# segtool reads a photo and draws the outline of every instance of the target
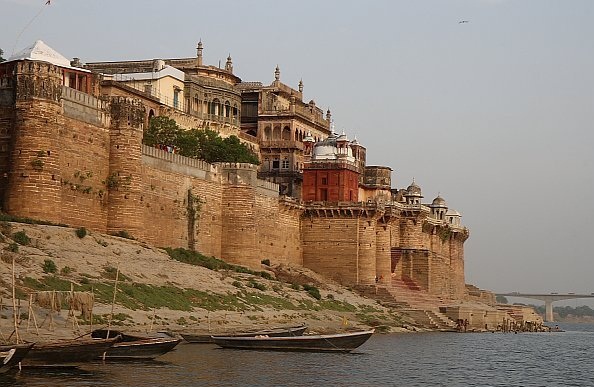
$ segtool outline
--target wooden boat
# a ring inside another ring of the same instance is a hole
[[[219,334],[213,336],[238,337],[250,337],[257,336],[280,337],[302,336],[307,328],[307,325],[298,325],[300,326],[282,327],[273,328],[266,330],[257,330],[240,332],[229,334]],[[212,334],[202,334],[180,333],[184,340],[190,343],[213,343]]]
[[[25,344],[5,345],[0,346],[0,373],[4,373],[17,364],[23,360],[23,359],[34,345],[34,343],[29,343]]]
[[[338,334],[322,335],[308,335],[288,337],[273,337],[261,336],[249,337],[213,336],[212,339],[214,343],[224,348],[261,350],[294,351],[323,352],[349,352],[360,346],[368,340],[374,332],[374,330],[364,331]]]
[[[182,339],[170,337],[148,337],[125,334],[121,332],[112,330],[99,329],[92,332],[90,337],[103,339],[108,338],[119,337],[121,340],[106,350],[104,357],[106,359],[116,359],[120,360],[129,359],[153,359],[173,350]]]
[[[100,357],[114,344],[121,338],[111,338],[109,339],[86,339],[68,340],[45,343],[37,343],[31,349],[21,363],[24,366],[48,367],[59,366],[70,366],[85,362],[93,361]]]

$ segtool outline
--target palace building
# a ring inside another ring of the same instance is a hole
[[[236,75],[230,55],[223,68],[203,64],[203,44],[199,41],[195,58],[82,63],[79,59],[68,60],[40,41],[0,64],[0,206],[5,213],[111,233],[125,231],[136,238],[160,246],[184,247],[219,257],[230,262],[258,268],[261,260],[305,266],[349,286],[382,286],[389,290],[399,284],[452,300],[468,297],[464,275],[464,243],[469,235],[458,212],[448,207],[441,195],[424,204],[421,189],[414,180],[406,189],[393,188],[392,169],[387,166],[366,166],[366,148],[355,139],[334,132],[330,110],[324,113],[313,100],[303,102],[303,81],[294,89],[282,83],[278,66],[271,84],[244,82]],[[142,145],[143,131],[153,116],[170,116],[182,128],[210,128],[225,136],[236,135],[259,155],[260,165],[229,163],[210,164]]]

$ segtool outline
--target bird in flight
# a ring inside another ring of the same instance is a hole
[[[460,23],[459,24],[465,23],[469,23],[469,21],[467,20],[462,20],[458,22]]]

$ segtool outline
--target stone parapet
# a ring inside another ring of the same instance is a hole
[[[79,120],[84,122],[103,127],[110,127],[110,117],[108,113],[109,104],[105,101],[97,98],[91,95],[66,86],[62,86],[61,101],[65,116]]]

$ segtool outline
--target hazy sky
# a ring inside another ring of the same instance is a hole
[[[338,130],[354,136],[367,148],[368,164],[393,167],[392,187],[407,187],[414,177],[428,203],[440,192],[450,207],[459,211],[472,234],[465,247],[467,282],[498,292],[594,292],[594,1],[496,0],[373,1],[321,0],[281,1],[277,0],[177,1],[129,0],[52,0],[48,7],[43,0],[0,0],[0,45],[6,57],[40,38],[67,58],[80,57],[83,62],[110,60],[195,57],[197,41],[203,39],[205,64],[219,65],[231,53],[235,73],[245,81],[273,82],[275,65],[281,68],[281,81],[294,87],[303,79],[305,101],[312,99],[325,110],[330,107]]]

